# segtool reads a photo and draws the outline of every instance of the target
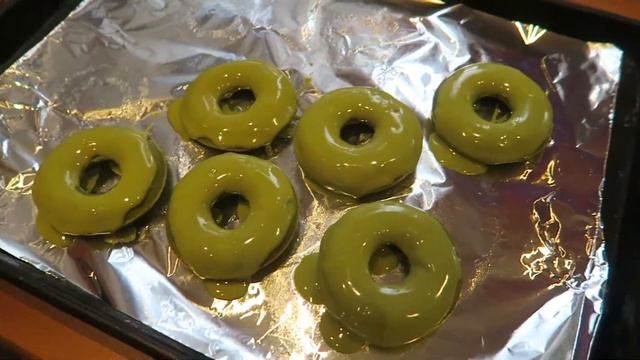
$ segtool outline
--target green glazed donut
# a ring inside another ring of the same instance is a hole
[[[326,342],[337,350],[346,353],[356,351],[365,343],[381,347],[395,347],[412,342],[427,335],[439,327],[451,310],[457,298],[461,268],[455,249],[446,232],[439,222],[424,212],[408,205],[385,202],[378,202],[359,206],[349,211],[327,230],[321,242],[319,254],[308,255],[295,270],[294,278],[298,292],[311,302],[324,304],[330,317],[321,319],[320,329]],[[390,244],[396,246],[405,254],[409,262],[409,274],[398,283],[382,284],[373,280],[369,265],[371,259],[380,249]]]
[[[146,132],[117,127],[103,127],[78,131],[65,140],[51,152],[42,164],[35,177],[32,194],[38,213],[40,228],[49,228],[62,234],[81,235],[92,235],[112,233],[129,224],[147,212],[158,199],[166,183],[167,166],[160,150]],[[119,181],[113,188],[103,194],[91,194],[81,190],[80,181],[85,169],[96,159],[111,159],[120,167],[121,172]]]
[[[543,90],[532,80],[517,69],[501,64],[484,63],[469,65],[457,70],[441,84],[437,91],[434,102],[433,119],[436,133],[431,135],[429,144],[440,161],[457,171],[471,173],[485,172],[487,165],[521,162],[534,156],[542,149],[551,135],[553,124],[552,107]],[[505,102],[511,110],[511,116],[505,121],[499,122],[485,120],[474,112],[473,104],[482,97],[495,97]],[[455,161],[455,156],[461,157],[461,162],[471,162],[467,165]],[[444,151],[447,147],[451,149],[448,153]]]
[[[171,197],[168,212],[168,227],[176,251],[193,272],[200,277],[219,281],[226,280],[245,282],[265,266],[280,255],[292,239],[297,227],[297,203],[295,193],[289,180],[279,168],[270,162],[249,156],[229,153],[206,159],[197,165],[178,182]],[[242,223],[235,229],[226,229],[219,226],[214,220],[211,213],[211,207],[217,199],[226,194],[240,194],[248,201],[248,214]]]
[[[414,171],[421,153],[422,143],[422,134],[421,125],[411,109],[388,94],[380,90],[364,87],[354,87],[336,90],[323,96],[304,112],[294,136],[295,153],[300,166],[307,178],[331,190],[358,198],[393,186]],[[341,129],[351,121],[364,121],[374,129],[374,135],[366,144],[353,145],[340,138]]]
[[[169,106],[168,119],[176,131],[184,138],[194,139],[207,146],[221,150],[244,151],[261,147],[271,143],[276,136],[293,118],[297,110],[296,94],[290,82],[284,73],[271,65],[258,61],[248,60],[222,64],[209,69],[200,74],[189,86],[184,97],[177,100]],[[250,89],[255,97],[255,101],[246,111],[236,112],[227,111],[221,107],[219,101],[237,90]]]

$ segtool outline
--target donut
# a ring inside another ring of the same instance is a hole
[[[297,202],[295,193],[289,180],[279,168],[271,162],[249,156],[232,153],[225,153],[203,161],[190,170],[176,185],[170,200],[168,214],[168,226],[170,238],[176,251],[185,264],[199,277],[212,280],[214,284],[223,285],[231,282],[246,283],[259,271],[279,256],[293,239],[297,226]],[[221,197],[230,194],[239,194],[248,201],[245,219],[235,229],[226,229],[216,223],[211,213],[211,207]]]
[[[71,135],[53,150],[42,163],[35,177],[32,193],[33,200],[38,210],[38,221],[41,229],[50,229],[45,233],[50,233],[54,230],[62,234],[77,235],[93,235],[113,233],[144,215],[156,202],[164,189],[167,173],[167,165],[160,150],[146,132],[120,127],[103,127],[81,130]],[[96,159],[109,159],[116,163],[120,170],[120,178],[116,185],[105,193],[98,194],[90,193],[82,189],[80,182],[86,170]]]
[[[284,73],[271,65],[258,61],[246,60],[222,64],[211,68],[201,73],[189,86],[184,96],[173,102],[169,107],[168,118],[174,129],[185,139],[193,139],[211,148],[230,151],[245,151],[262,147],[271,143],[274,139],[294,117],[297,107],[296,94],[290,82]],[[250,90],[256,99],[251,105],[243,104],[238,111],[232,111],[220,103],[227,97],[240,90]]]
[[[490,63],[478,63],[459,68],[439,86],[434,99],[433,112],[433,120],[435,131],[429,138],[430,147],[440,162],[456,171],[472,174],[486,172],[486,165],[504,164],[524,161],[538,154],[550,138],[553,126],[553,114],[551,105],[543,90],[532,80],[517,69],[505,65]],[[504,102],[511,109],[511,115],[505,120],[501,119],[496,121],[486,120],[474,112],[474,102],[485,97],[494,97]]]
[[[294,282],[299,293],[310,302],[324,304],[327,316],[321,319],[320,329],[326,343],[338,351],[346,353],[357,351],[365,343],[380,347],[395,347],[410,343],[423,337],[436,330],[450,312],[457,298],[461,272],[461,266],[454,247],[445,230],[438,221],[423,211],[407,205],[388,202],[376,202],[359,206],[350,210],[326,231],[321,241],[319,253],[306,256],[294,271]],[[409,263],[409,271],[405,278],[396,283],[378,283],[372,277],[370,262],[382,247],[394,245],[405,254]]]
[[[363,87],[354,87],[336,90],[323,96],[305,111],[298,125],[294,138],[295,155],[306,178],[328,189],[357,198],[392,187],[408,175],[414,172],[421,153],[422,143],[422,132],[420,123],[411,109],[385,92],[373,88]],[[355,121],[364,122],[375,131],[369,141],[362,144],[354,145],[341,138],[341,129],[349,123]]]

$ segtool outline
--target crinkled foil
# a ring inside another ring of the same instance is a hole
[[[299,198],[301,222],[299,242],[281,267],[258,283],[251,284],[247,297],[231,302],[211,299],[201,282],[185,269],[167,243],[165,228],[166,197],[161,200],[133,246],[97,250],[82,242],[68,249],[51,247],[35,231],[30,187],[40,163],[57,144],[78,128],[119,124],[148,129],[166,153],[171,168],[171,186],[199,160],[210,154],[197,145],[181,141],[169,126],[165,113],[168,102],[205,68],[235,59],[260,58],[287,70],[299,90],[301,112],[326,91],[353,85],[378,86],[414,108],[429,130],[433,93],[446,76],[461,65],[481,61],[501,62],[522,70],[545,89],[555,109],[553,140],[540,157],[525,164],[493,168],[487,175],[467,177],[442,168],[425,145],[413,182],[391,195],[430,212],[449,230],[465,269],[460,298],[450,317],[434,335],[394,352],[371,349],[354,354],[353,358],[457,359],[468,358],[521,359],[586,358],[602,308],[602,292],[607,272],[600,221],[601,191],[622,53],[612,45],[582,42],[545,31],[537,26],[515,23],[457,6],[445,8],[432,5],[401,7],[397,3],[329,0],[246,0],[240,1],[86,0],[60,26],[0,76],[0,248],[55,276],[61,276],[166,335],[215,358],[330,359],[346,357],[329,349],[320,338],[317,321],[324,308],[306,303],[295,291],[291,274],[302,256],[317,251],[323,231],[352,205],[310,191],[302,179],[290,146],[272,160],[291,177]]]

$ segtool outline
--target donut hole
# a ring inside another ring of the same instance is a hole
[[[498,95],[491,95],[478,98],[473,104],[473,108],[476,114],[483,119],[489,122],[496,123],[504,122],[510,119],[512,115],[512,110],[507,101],[502,97]]]
[[[365,120],[361,119],[349,119],[343,126],[340,131],[340,135],[341,139],[350,144],[356,146],[365,144],[369,142],[373,136],[375,132],[374,128]]]
[[[120,180],[121,176],[121,172],[120,168],[116,162],[110,159],[99,157],[91,160],[88,165],[81,174],[79,184],[82,191],[88,194],[102,194],[108,192],[116,186]]]
[[[373,280],[380,284],[392,284],[401,282],[408,276],[410,269],[410,264],[408,258],[401,249],[391,243],[387,243],[376,250],[371,257],[369,261],[369,271]]]
[[[237,228],[245,220],[249,212],[249,202],[244,196],[234,193],[225,193],[218,197],[211,207],[211,214],[215,223],[222,228],[230,230]]]
[[[254,93],[251,89],[245,88],[239,89],[234,89],[223,94],[218,100],[218,105],[223,113],[234,113],[247,111],[255,102],[256,98]]]

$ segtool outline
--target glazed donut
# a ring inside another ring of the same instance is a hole
[[[359,206],[349,211],[326,231],[321,241],[319,253],[307,256],[295,270],[294,278],[298,292],[311,302],[325,304],[329,317],[321,319],[320,328],[326,343],[342,352],[355,352],[364,343],[381,347],[395,347],[412,342],[425,336],[439,327],[451,310],[456,300],[461,273],[461,268],[455,249],[446,232],[438,221],[426,213],[408,205],[386,202],[378,202]],[[406,277],[398,283],[384,284],[374,281],[369,265],[372,258],[383,246],[394,245],[406,255],[409,263],[409,271]],[[352,343],[345,346],[343,337]]]
[[[259,61],[247,60],[222,64],[209,69],[200,74],[189,86],[183,98],[179,98],[170,105],[168,115],[170,123],[183,138],[193,139],[207,146],[221,150],[244,151],[261,147],[271,143],[276,136],[293,118],[297,110],[296,93],[285,74],[271,65]],[[220,105],[220,101],[237,90],[251,90],[255,97],[254,103],[245,111],[237,112],[228,111]]]
[[[393,186],[414,171],[421,153],[422,143],[422,134],[421,125],[411,109],[383,91],[365,87],[354,87],[336,90],[323,96],[304,112],[296,131],[294,139],[294,148],[298,162],[306,177],[312,181],[331,190],[358,198]],[[352,145],[341,138],[341,129],[351,121],[364,121],[374,129],[374,135],[368,142],[358,145]]]
[[[244,283],[265,266],[280,255],[294,237],[297,226],[297,201],[292,185],[282,171],[271,162],[245,155],[226,153],[205,160],[194,167],[177,184],[171,197],[168,212],[168,227],[175,250],[195,274],[203,278],[221,281],[231,280]],[[222,196],[227,194],[240,194],[248,201],[248,212],[243,222],[235,229],[224,229],[213,220],[210,207]]]
[[[42,164],[35,177],[32,194],[37,209],[40,228],[50,228],[62,234],[81,235],[92,235],[113,233],[137,219],[149,210],[159,198],[166,182],[167,166],[162,153],[146,132],[120,127],[102,127],[78,131],[65,140],[52,151]],[[80,183],[83,173],[95,159],[108,159],[114,161],[121,170],[121,176],[117,184],[107,192],[99,194],[91,194],[82,190]]]
[[[480,163],[472,173],[483,172],[484,164],[490,165],[510,163],[523,161],[536,155],[548,141],[553,127],[553,117],[551,105],[543,90],[532,80],[517,69],[501,64],[484,63],[468,65],[457,70],[441,84],[436,93],[434,101],[433,119],[436,132],[430,136],[429,145],[441,162],[451,164],[446,157],[451,155],[465,157],[463,161]],[[511,110],[511,116],[505,121],[497,122],[485,120],[474,112],[473,103],[484,97],[494,97],[506,103]],[[447,154],[446,148],[450,148]]]

